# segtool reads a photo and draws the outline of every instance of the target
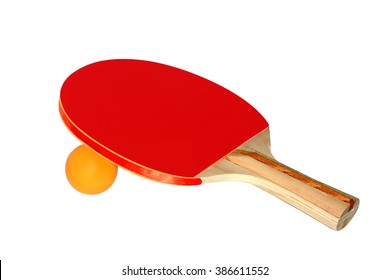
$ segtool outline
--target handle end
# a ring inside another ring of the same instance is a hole
[[[357,198],[353,198],[353,204],[351,205],[349,210],[344,212],[341,217],[340,217],[336,226],[334,229],[338,231],[344,228],[352,219],[357,211],[359,207],[359,199]]]

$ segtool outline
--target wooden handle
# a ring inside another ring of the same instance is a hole
[[[311,178],[283,164],[268,156],[257,152],[243,150],[237,149],[226,157],[227,160],[245,169],[250,171],[256,175],[247,177],[246,181],[255,185],[295,207],[336,231],[345,227],[357,211],[359,204],[358,198],[354,197]]]

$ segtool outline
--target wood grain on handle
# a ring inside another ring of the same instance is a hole
[[[342,229],[351,220],[358,208],[359,200],[354,197],[313,179],[259,152],[243,150],[238,149],[225,157],[225,159],[257,175],[256,177],[251,176],[246,181],[255,185],[288,203],[302,211],[331,228],[337,230]]]

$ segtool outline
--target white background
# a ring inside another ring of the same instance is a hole
[[[0,171],[0,255],[3,279],[130,279],[121,275],[121,269],[127,266],[202,268],[215,271],[215,266],[270,266],[270,275],[266,279],[383,279],[387,277],[388,227],[387,203],[388,189],[388,145],[389,38],[389,7],[386,1],[67,1],[2,1],[0,5]],[[336,233],[255,187],[241,183],[218,183],[195,187],[177,187],[152,182],[121,170],[113,187],[103,194],[95,196],[85,196],[73,190],[65,179],[64,164],[68,155],[79,143],[63,125],[58,112],[59,91],[63,81],[70,73],[89,63],[109,58],[133,58],[157,61],[185,69],[221,84],[244,98],[261,112],[271,124],[273,154],[281,161],[311,176],[359,197],[361,201],[360,209],[352,222],[342,231]],[[184,277],[176,279],[226,279],[210,274],[202,277]],[[257,279],[253,276],[237,276],[228,279]],[[160,275],[154,279],[171,279]],[[131,279],[148,279],[138,276]]]

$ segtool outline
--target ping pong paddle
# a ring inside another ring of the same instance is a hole
[[[59,105],[60,114],[67,128],[86,146],[89,151],[105,160],[112,165],[116,165],[140,175],[160,182],[179,185],[193,185],[221,181],[243,181],[254,185],[277,197],[333,229],[340,230],[351,220],[358,208],[359,199],[311,178],[277,161],[270,152],[270,139],[268,123],[257,110],[241,98],[224,87],[192,73],[170,66],[149,61],[126,59],[116,59],[93,63],[76,71],[66,79],[61,89]],[[83,163],[72,169],[77,173]]]

